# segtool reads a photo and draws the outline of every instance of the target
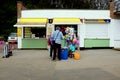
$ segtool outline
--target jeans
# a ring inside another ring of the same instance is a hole
[[[50,56],[52,59],[53,54],[52,56],[54,49],[54,45],[51,44],[50,47]]]

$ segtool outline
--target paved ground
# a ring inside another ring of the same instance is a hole
[[[13,52],[13,56],[12,56],[9,58],[1,58],[3,54],[1,51],[0,56],[0,80],[120,80],[120,51],[109,49],[98,49],[94,50],[81,50],[81,58],[80,60],[76,60],[69,58],[68,60],[56,61],[57,62],[52,61],[49,58],[49,52],[46,50],[14,50]]]

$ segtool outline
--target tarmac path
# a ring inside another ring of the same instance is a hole
[[[90,50],[82,50],[80,51],[81,55],[81,59],[79,60],[74,60],[73,58],[69,58],[68,60],[55,61],[51,61],[51,60],[49,57],[49,52],[46,50],[13,50],[13,56],[12,56],[8,58],[2,58],[3,54],[3,52],[0,52],[0,80],[120,80],[120,51],[115,50],[111,49],[92,49]]]

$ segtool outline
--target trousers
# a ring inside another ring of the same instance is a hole
[[[56,54],[58,54],[57,57],[60,61],[62,59],[60,58],[61,52],[61,44],[59,44],[55,43],[54,45],[54,49],[53,60],[57,59],[56,58]]]

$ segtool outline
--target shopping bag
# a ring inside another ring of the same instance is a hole
[[[52,45],[55,45],[55,40],[53,40],[52,43]]]
[[[80,53],[74,53],[74,59],[76,60],[80,60]]]

